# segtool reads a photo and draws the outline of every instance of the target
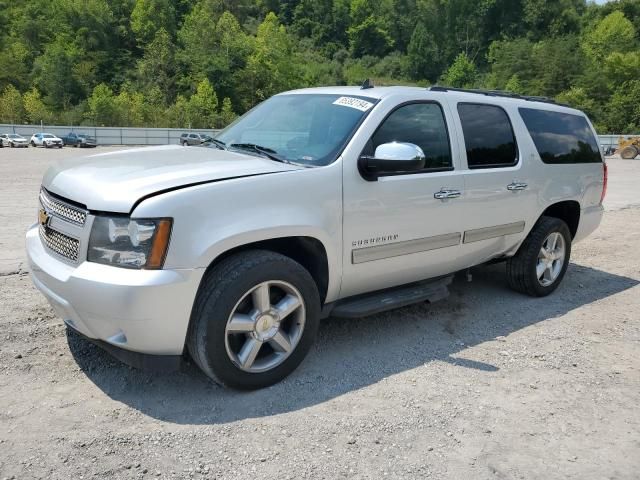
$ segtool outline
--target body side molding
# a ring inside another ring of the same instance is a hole
[[[465,231],[463,243],[471,243],[507,235],[520,233],[524,231],[525,225],[525,221],[513,223]]]
[[[461,233],[452,233],[441,235],[411,240],[376,246],[352,250],[352,263],[357,264],[399,256],[422,252],[459,245],[461,237]]]

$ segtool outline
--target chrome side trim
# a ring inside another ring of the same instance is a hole
[[[383,245],[352,250],[352,263],[357,264],[399,256],[417,253],[459,245],[461,237],[461,233],[451,233],[442,235],[399,242]]]
[[[523,232],[525,227],[525,221],[513,223],[465,231],[463,243],[471,243],[493,238],[499,237],[511,234],[515,234]]]

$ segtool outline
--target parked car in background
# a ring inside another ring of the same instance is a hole
[[[213,138],[209,135],[200,133],[183,133],[180,138],[180,144],[184,146],[199,145]]]
[[[17,148],[22,147],[28,147],[29,144],[27,139],[18,134],[12,133],[7,134],[0,134],[0,148],[5,147]]]
[[[32,136],[30,142],[31,146],[35,147],[40,146],[47,148],[54,147],[63,148],[64,144],[63,140],[56,136],[52,134],[46,133],[37,133]]]
[[[80,133],[71,132],[62,138],[64,145],[76,147],[96,147],[97,145],[96,139],[86,134]]]

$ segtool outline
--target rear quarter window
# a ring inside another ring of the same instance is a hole
[[[553,164],[597,163],[602,161],[598,145],[592,130],[585,117],[566,113],[549,111],[527,108],[520,108],[519,112],[531,136],[541,158],[544,163]]]

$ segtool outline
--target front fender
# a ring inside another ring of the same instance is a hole
[[[283,237],[310,237],[322,242],[327,255],[329,275],[327,302],[336,298],[340,288],[342,265],[342,205],[341,166],[337,162],[329,166],[233,179],[176,190],[145,199],[133,212],[133,218],[172,217],[174,221],[170,245],[165,264],[166,268],[206,268],[218,257],[231,249],[256,242]]]

